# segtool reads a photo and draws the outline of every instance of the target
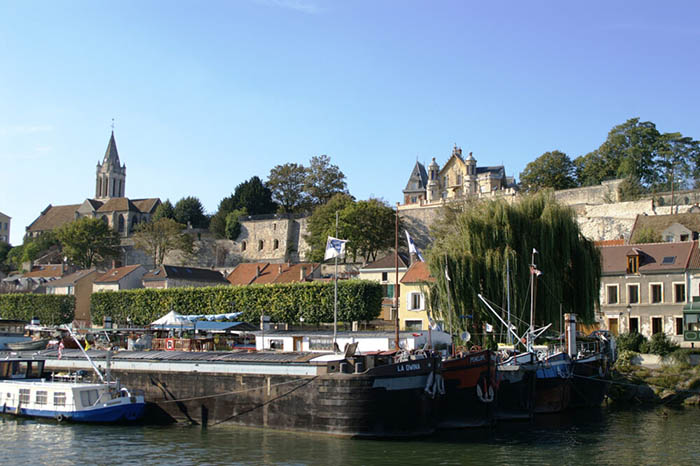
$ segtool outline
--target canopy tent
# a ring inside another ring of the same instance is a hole
[[[234,330],[243,331],[248,331],[256,328],[245,322],[215,322],[216,319],[232,319],[240,316],[242,312],[222,314],[192,315],[182,315],[171,310],[169,313],[153,322],[149,325],[152,329],[165,330],[178,329],[185,330],[224,331]]]

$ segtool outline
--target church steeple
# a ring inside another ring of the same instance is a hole
[[[106,200],[116,197],[125,197],[125,183],[126,169],[125,165],[121,165],[114,136],[113,129],[111,135],[102,164],[98,162],[96,173],[96,191],[95,198],[101,200]]]

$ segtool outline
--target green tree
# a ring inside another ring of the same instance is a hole
[[[225,233],[225,237],[230,240],[236,240],[240,233],[241,229],[241,225],[239,219],[241,217],[247,215],[246,210],[244,209],[237,209],[228,213],[226,217]]]
[[[308,221],[308,229],[309,233],[306,238],[311,247],[311,251],[308,260],[319,261],[323,260],[328,235],[336,237],[335,214],[338,210],[338,237],[348,240],[346,247],[346,257],[354,262],[360,257],[367,261],[374,260],[379,252],[389,249],[394,246],[395,215],[394,210],[384,202],[377,199],[355,202],[352,197],[346,194],[336,194],[329,202],[316,208]]]
[[[10,265],[8,261],[8,255],[12,247],[9,243],[4,242],[0,241],[0,272],[7,273],[10,269]]]
[[[307,174],[307,170],[303,165],[294,163],[287,163],[282,165],[278,165],[272,168],[268,177],[267,186],[271,191],[273,200],[278,203],[282,212],[287,213],[298,212],[304,210],[308,204],[307,195],[304,190]]]
[[[594,244],[582,236],[573,210],[556,202],[550,193],[538,193],[512,203],[501,200],[468,202],[461,206],[447,207],[445,214],[436,224],[433,230],[435,241],[427,254],[431,275],[437,280],[430,288],[430,306],[432,314],[446,322],[451,320],[456,329],[481,332],[481,322],[498,323],[478,299],[479,292],[490,301],[506,306],[507,259],[510,269],[511,310],[514,316],[529,322],[529,289],[531,253],[535,247],[539,252],[536,258],[537,268],[544,273],[537,279],[536,308],[536,321],[539,325],[552,323],[558,328],[560,311],[576,313],[580,321],[591,323],[599,297],[601,270],[600,255]],[[447,295],[448,285],[452,308],[448,307]],[[446,265],[451,281],[446,281],[445,274]],[[521,335],[526,327],[520,323],[519,328]]]
[[[193,238],[183,231],[186,226],[168,218],[162,218],[155,221],[142,223],[137,226],[136,231],[132,237],[134,242],[135,247],[145,252],[153,258],[157,266],[162,266],[165,256],[172,251],[179,251],[186,255],[191,254],[193,249]]]
[[[308,196],[309,202],[314,206],[324,204],[330,200],[333,196],[339,193],[348,194],[347,185],[345,179],[345,175],[340,171],[339,167],[330,163],[330,157],[326,155],[312,157],[307,172],[304,185],[304,189]]]
[[[107,223],[100,219],[88,217],[83,217],[65,225],[56,231],[56,235],[61,244],[63,252],[74,264],[86,269],[113,258],[118,257],[120,241],[118,233],[111,229]]]
[[[194,228],[208,228],[208,219],[204,211],[204,209],[199,199],[192,196],[181,198],[174,207],[173,213],[175,221],[184,225],[190,225]]]
[[[158,220],[162,218],[167,218],[174,219],[174,208],[171,202],[167,198],[166,201],[162,202],[156,209],[152,218],[153,221]]]
[[[36,237],[25,236],[24,241],[22,245],[11,248],[7,254],[6,263],[11,269],[21,270],[24,263],[30,262],[35,260],[44,254],[50,249],[58,245],[59,243],[54,232],[48,231]]]
[[[630,241],[631,244],[640,244],[657,243],[662,241],[661,234],[657,231],[650,227],[646,227],[636,231]]]
[[[251,215],[271,214],[276,212],[277,206],[272,199],[272,191],[263,183],[259,177],[254,176],[248,180],[239,184],[235,189],[233,195],[233,207],[236,209],[244,209]]]
[[[226,219],[229,213],[236,209],[234,195],[232,194],[224,198],[220,202],[217,211],[211,218],[209,228],[214,235],[219,238],[226,238]]]
[[[546,152],[532,162],[528,163],[520,177],[521,185],[526,192],[534,192],[544,188],[549,188],[557,190],[573,188],[577,186],[575,179],[575,168],[573,163],[569,157],[561,151],[555,150],[556,151]]]

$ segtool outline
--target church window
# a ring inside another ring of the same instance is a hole
[[[241,244],[241,249],[242,251],[246,251],[247,246],[247,242],[245,241],[244,240]]]
[[[258,250],[263,250],[264,245],[264,241],[263,240],[259,240],[258,245]]]
[[[461,185],[462,181],[462,177],[461,175],[457,175],[457,180],[456,184],[459,185]]]
[[[279,247],[279,242],[276,238],[273,243],[273,249],[277,250]]]
[[[119,232],[123,232],[125,227],[125,220],[124,215],[119,215],[118,226],[118,230]]]
[[[101,219],[105,224],[109,224],[108,219],[106,215],[102,215],[101,218]]]

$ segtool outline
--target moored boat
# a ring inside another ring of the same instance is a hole
[[[15,351],[22,351],[41,350],[45,349],[48,345],[50,339],[46,338],[42,339],[13,342],[9,342],[5,344],[8,350]]]

